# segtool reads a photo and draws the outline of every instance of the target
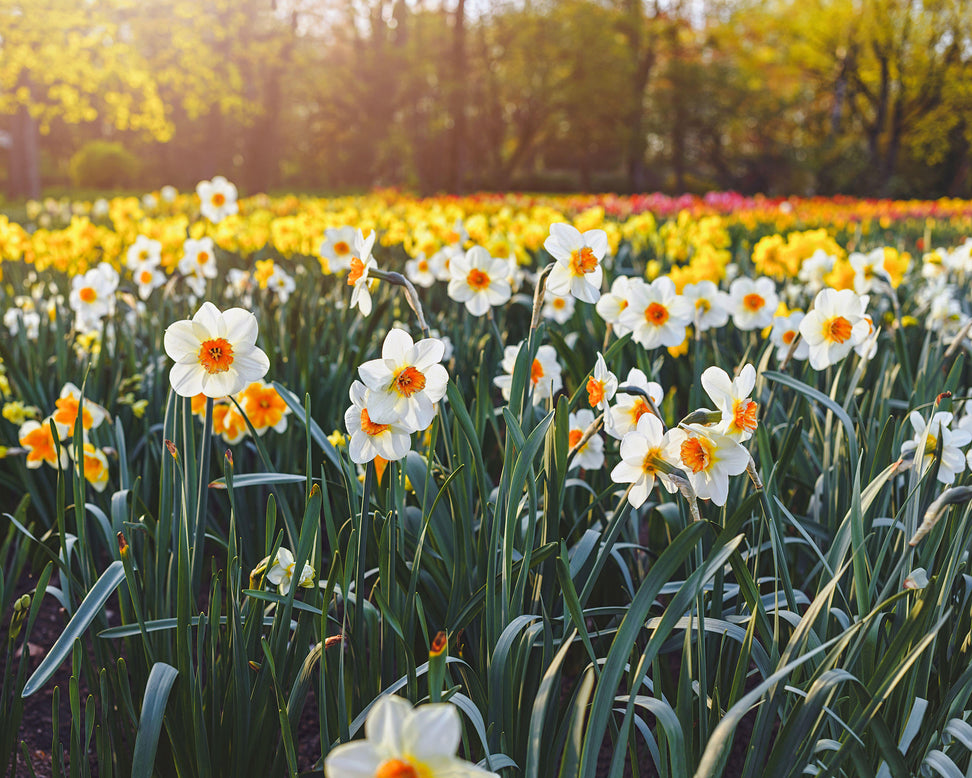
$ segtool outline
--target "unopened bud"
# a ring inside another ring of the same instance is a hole
[[[169,440],[165,440],[164,442],[167,449],[169,453],[174,459],[178,459],[178,452],[176,447],[174,443]]]
[[[225,458],[228,465],[231,469],[234,465],[234,461],[232,451],[228,448],[225,453]]]
[[[126,539],[123,533],[119,531],[117,534],[117,537],[119,552],[123,559],[127,556],[129,547]]]
[[[448,640],[445,632],[440,630],[433,640],[430,650],[430,657],[436,657],[441,655],[448,647]]]

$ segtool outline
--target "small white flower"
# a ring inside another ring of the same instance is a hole
[[[544,305],[541,312],[544,318],[551,319],[559,324],[564,324],[570,319],[574,312],[575,306],[575,298],[571,295],[562,296],[548,293],[545,297]]]
[[[735,379],[730,379],[727,373],[719,367],[711,366],[702,373],[701,380],[703,388],[724,416],[715,430],[737,441],[744,441],[750,439],[757,426],[757,403],[749,398],[755,386],[756,372],[752,364],[746,364]]]
[[[562,371],[557,359],[556,351],[552,346],[544,344],[539,347],[531,368],[530,382],[534,403],[550,398],[562,389]],[[522,341],[519,345],[506,347],[501,365],[506,374],[494,378],[494,384],[501,389],[503,398],[509,402],[512,382],[512,374],[520,349],[525,347],[526,343]]]
[[[604,465],[604,441],[599,434],[593,434],[585,443],[574,456],[570,463],[569,469],[582,468],[586,470],[598,470]],[[569,413],[569,432],[568,441],[570,450],[579,443],[586,431],[595,420],[593,412],[587,409],[582,409],[574,413]]]
[[[344,272],[350,270],[354,251],[356,231],[353,227],[347,226],[337,228],[329,228],[325,230],[325,238],[319,249],[319,253],[322,260],[322,270],[325,262],[328,266],[325,272],[334,273]]]
[[[372,303],[370,291],[370,269],[377,269],[377,262],[370,256],[376,237],[376,231],[371,231],[366,239],[361,230],[357,230],[354,240],[354,254],[350,262],[350,271],[348,275],[347,284],[353,287],[350,305],[352,308],[357,307],[362,316],[369,316],[372,310]]]
[[[687,475],[698,497],[702,499],[711,499],[714,504],[722,507],[727,502],[729,477],[745,473],[751,458],[745,447],[731,438],[700,425],[691,424],[671,431],[666,455],[669,460],[677,463]]]
[[[682,291],[682,296],[694,305],[695,310],[693,323],[700,333],[711,329],[720,328],[726,325],[729,319],[728,296],[726,292],[719,290],[715,283],[711,281],[701,281],[695,284],[686,284]]]
[[[505,303],[511,298],[511,289],[508,279],[509,266],[505,260],[492,257],[486,249],[480,246],[475,246],[463,255],[455,255],[451,257],[449,265],[450,275],[448,290],[449,297],[455,301],[464,303],[468,312],[475,316],[482,316],[491,308]]]
[[[797,311],[785,316],[774,316],[770,336],[770,340],[777,349],[776,354],[778,361],[782,362],[788,355],[793,341],[799,337],[799,326],[805,316],[802,312]],[[793,353],[791,359],[802,361],[807,359],[809,352],[809,345],[805,339],[800,338]]]
[[[620,392],[615,396],[616,404],[610,408],[609,414],[606,418],[605,429],[614,438],[621,439],[629,432],[635,429],[642,416],[653,415],[650,403],[642,396]],[[659,408],[664,396],[664,390],[657,382],[649,381],[643,371],[632,367],[624,383],[618,389],[629,387],[642,390],[656,407]]]
[[[144,266],[158,266],[161,262],[161,252],[162,246],[159,241],[151,239],[144,235],[139,234],[136,238],[135,243],[128,248],[126,255],[126,266],[131,270]]]
[[[616,333],[620,338],[631,330],[621,323],[621,314],[629,305],[631,278],[624,276],[618,276],[613,280],[610,292],[602,294],[596,305],[596,311],[605,322],[612,325]]]
[[[635,428],[624,435],[620,449],[621,461],[612,469],[611,478],[614,483],[629,483],[633,485],[628,493],[628,500],[632,507],[637,508],[644,504],[657,478],[668,491],[673,492],[676,487],[658,466],[660,462],[665,462],[665,450],[668,446],[668,434],[664,432],[661,421],[651,413],[646,413],[639,419]]]
[[[198,239],[185,239],[183,246],[183,256],[180,260],[178,266],[179,271],[185,275],[211,279],[217,277],[217,269],[214,240],[209,236]]]
[[[436,282],[436,276],[431,262],[426,257],[424,253],[420,253],[419,255],[406,261],[405,266],[405,274],[409,281],[417,286],[425,288],[429,288]]]
[[[586,385],[589,403],[592,408],[600,408],[603,413],[607,414],[605,420],[609,421],[609,401],[614,398],[618,385],[617,377],[607,368],[603,355],[598,351],[594,370]]]
[[[960,449],[972,442],[972,434],[961,428],[954,430],[948,429],[953,417],[950,412],[936,412],[928,424],[918,411],[912,411],[908,417],[915,433],[912,439],[906,441],[902,444],[901,457],[913,456],[921,474],[925,473],[934,463],[939,444],[941,445],[941,455],[937,480],[945,484],[953,484],[957,475],[965,471],[966,459]]]
[[[729,293],[729,305],[734,325],[739,329],[745,331],[764,328],[770,326],[779,302],[774,282],[770,278],[761,277],[756,279],[738,278],[731,283]]]
[[[200,210],[203,217],[214,223],[218,223],[228,216],[237,214],[239,210],[236,187],[223,176],[216,176],[210,181],[203,181],[197,184],[196,191],[201,201]]]
[[[266,574],[267,580],[272,584],[278,586],[278,590],[281,595],[288,595],[293,584],[295,561],[293,555],[288,549],[281,547],[278,551],[273,563]],[[311,564],[305,563],[298,580],[298,586],[305,588],[313,587],[315,572]]]
[[[647,349],[678,346],[685,340],[686,329],[693,321],[695,310],[694,304],[676,292],[674,283],[668,276],[663,276],[648,284],[633,278],[629,286],[628,305],[620,315],[619,322],[631,331],[633,340]]]

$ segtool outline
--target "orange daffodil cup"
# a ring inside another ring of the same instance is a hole
[[[176,362],[170,372],[170,382],[174,391],[181,396],[190,397],[201,393],[210,398],[220,398],[237,393],[252,382],[262,379],[269,369],[268,356],[255,345],[258,329],[256,317],[251,313],[240,308],[231,308],[223,313],[210,302],[205,302],[190,321],[177,321],[166,329],[163,342],[166,353]]]

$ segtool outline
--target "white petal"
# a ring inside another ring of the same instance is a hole
[[[453,756],[457,751],[461,737],[461,725],[458,709],[451,703],[439,703],[422,705],[414,709],[406,721],[403,729],[402,738],[411,753],[421,761],[437,756]]]
[[[340,745],[331,750],[325,760],[324,769],[326,778],[373,778],[384,759],[380,756],[374,745],[366,741],[359,741]]]
[[[194,336],[192,323],[188,321],[179,321],[169,325],[164,334],[163,345],[168,356],[176,361],[188,354],[196,356],[200,348],[200,340]]]
[[[413,340],[409,334],[402,329],[394,328],[387,333],[382,348],[382,358],[392,360],[398,363],[402,360],[404,355],[412,349],[413,345]]]
[[[241,308],[231,308],[222,314],[227,330],[227,338],[235,348],[239,345],[254,345],[258,334],[258,323],[256,318],[252,313]]]
[[[192,397],[202,392],[202,377],[206,372],[197,364],[175,364],[170,371],[170,383],[174,391],[179,395],[185,397]]]

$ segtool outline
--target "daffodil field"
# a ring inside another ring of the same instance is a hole
[[[53,706],[52,775],[297,776],[340,778],[687,776],[958,776],[972,774],[972,412],[968,352],[972,344],[972,202],[817,199],[487,195],[418,199],[390,190],[354,198],[238,197],[234,185],[219,176],[186,194],[172,190],[92,202],[44,201],[0,217],[1,411],[0,429],[0,774],[34,774],[20,722],[31,705]],[[52,601],[63,613],[61,635],[31,654],[38,613]]]

